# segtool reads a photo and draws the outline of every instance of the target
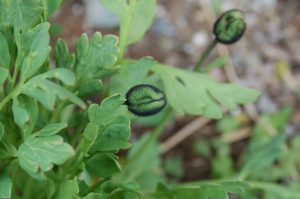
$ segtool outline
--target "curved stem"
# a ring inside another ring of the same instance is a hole
[[[151,132],[148,138],[142,147],[139,151],[139,153],[135,153],[137,154],[131,158],[130,162],[133,162],[139,159],[139,156],[140,158],[142,154],[143,156],[143,152],[147,150],[147,149],[158,137],[161,133],[162,131],[168,123],[173,114],[173,112],[171,108],[168,108],[168,109],[165,114],[162,120],[158,126]]]
[[[194,71],[198,72],[202,72],[204,67],[203,66],[206,60],[213,49],[214,49],[218,42],[215,38],[209,45],[204,52],[200,58],[197,62],[195,66]]]
[[[8,102],[11,100],[16,92],[16,90],[13,91],[3,99],[0,103],[0,112],[1,110],[6,104]]]

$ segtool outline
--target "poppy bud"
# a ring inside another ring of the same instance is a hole
[[[246,24],[244,21],[242,12],[238,10],[229,10],[221,15],[217,20],[214,25],[214,29],[213,31],[218,42],[225,44],[231,44],[239,40],[243,35],[246,28]]]
[[[163,92],[157,88],[151,85],[144,84],[140,84],[133,87],[126,93],[126,100],[125,104],[128,106],[128,110],[134,114],[138,116],[150,116],[155,114],[162,110],[166,104],[166,100],[165,96]]]

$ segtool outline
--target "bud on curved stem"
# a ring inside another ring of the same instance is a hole
[[[235,10],[230,10],[222,14],[217,20],[214,25],[214,29],[213,31],[218,42],[225,44],[231,44],[237,41],[242,37],[244,33],[246,28],[246,24],[244,21],[242,12],[234,9]]]
[[[163,92],[157,88],[151,85],[145,84],[141,84],[133,87],[126,93],[126,102],[123,104],[127,105],[129,111],[138,116],[150,116],[155,114],[162,110],[165,106],[166,104],[166,100],[165,96]]]

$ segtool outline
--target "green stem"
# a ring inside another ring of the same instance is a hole
[[[17,89],[21,86],[19,86],[17,87],[3,99],[0,103],[0,110],[5,106],[7,102],[8,102],[13,98],[15,94],[19,92],[19,89]]]
[[[18,72],[18,70],[16,66],[15,65],[12,79],[12,85],[14,86],[15,85]]]
[[[162,120],[158,126],[152,131],[147,139],[138,152],[130,159],[129,160],[129,164],[127,165],[126,166],[124,170],[130,166],[136,164],[136,163],[144,154],[144,153],[148,148],[159,136],[165,127],[168,123],[170,119],[173,115],[173,113],[172,109],[168,107],[168,110],[166,110],[165,114]],[[129,177],[132,178],[132,177],[133,176]]]
[[[59,103],[57,107],[55,113],[54,111],[50,120],[50,123],[54,123],[58,121],[60,116],[61,112],[64,108],[68,102],[68,101],[65,100],[60,102]]]
[[[33,180],[30,178],[28,178],[27,183],[26,183],[22,197],[24,199],[28,199],[32,198],[32,192],[33,184]]]
[[[0,99],[2,99],[4,95],[4,90],[3,86],[0,86]]]
[[[119,177],[117,181],[122,182],[127,181],[131,181],[140,174],[143,170],[144,169],[136,169],[128,175],[127,176],[125,171],[128,169],[137,162],[138,162],[141,157],[143,157],[144,153],[146,152],[148,148],[159,136],[163,130],[170,120],[173,115],[173,112],[171,108],[169,107],[168,107],[162,120],[158,126],[151,132],[149,136],[145,142],[141,147],[138,152],[137,152],[129,159],[127,164],[124,168],[124,171]]]
[[[216,39],[212,41],[206,49],[198,61],[195,66],[194,71],[198,72],[202,72],[204,67],[203,66],[205,62],[209,55],[215,47],[217,45],[218,41]]]

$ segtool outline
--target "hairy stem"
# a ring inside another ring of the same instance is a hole
[[[218,41],[216,39],[212,41],[206,49],[200,58],[197,62],[195,66],[194,71],[198,72],[202,72],[204,68],[203,66],[209,55],[215,47],[217,45]]]

